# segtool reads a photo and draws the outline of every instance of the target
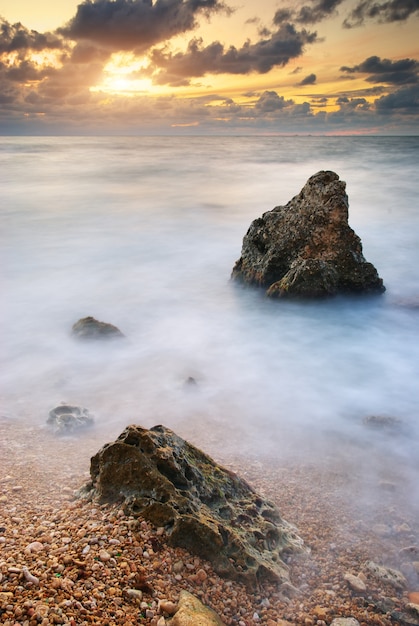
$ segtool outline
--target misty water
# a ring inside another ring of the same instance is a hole
[[[199,433],[212,433],[211,453],[218,448],[254,455],[286,456],[330,449],[339,441],[350,441],[368,456],[371,446],[418,468],[419,404],[419,137],[126,137],[88,138],[10,137],[0,141],[1,265],[1,414],[9,419],[29,419],[32,425],[44,425],[49,410],[62,401],[87,407],[96,417],[96,428],[116,435],[130,422],[149,427],[161,423],[200,442]],[[361,238],[365,258],[374,264],[387,287],[384,295],[376,297],[341,297],[315,302],[271,301],[257,290],[240,288],[229,280],[232,268],[240,254],[242,239],[253,219],[298,194],[308,177],[322,169],[333,169],[347,183],[350,225]],[[84,344],[71,338],[71,326],[80,318],[90,315],[118,326],[127,337],[120,342]],[[389,437],[368,431],[362,420],[369,415],[393,416],[403,421],[402,433]],[[197,386],[184,386],[189,376],[196,380]]]

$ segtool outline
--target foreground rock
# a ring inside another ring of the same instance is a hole
[[[79,431],[93,425],[94,421],[93,416],[89,413],[88,409],[71,405],[63,404],[56,407],[50,411],[47,421],[48,425],[53,429],[55,433],[61,435],[72,434],[76,431]]]
[[[142,516],[158,527],[165,527],[170,545],[182,547],[210,561],[218,574],[253,585],[262,579],[289,584],[288,568],[282,559],[287,554],[304,550],[303,542],[297,535],[293,526],[283,520],[274,505],[260,497],[246,482],[233,473],[218,465],[208,456],[163,426],[156,426],[149,430],[136,426],[128,426],[115,442],[107,444],[91,459],[91,480],[81,493],[102,503],[123,501],[126,514]]]
[[[72,328],[72,335],[80,339],[103,339],[124,337],[123,333],[114,325],[96,320],[94,317],[88,316],[90,317],[83,318],[77,321]]]
[[[201,603],[199,599],[192,594],[184,590],[180,594],[178,609],[172,620],[170,622],[171,626],[224,626],[224,623],[220,618],[213,610]]]
[[[266,288],[268,296],[275,297],[295,296],[306,297],[316,297],[347,293],[382,293],[385,289],[382,281],[373,265],[365,260],[360,239],[348,225],[348,197],[345,191],[346,184],[333,171],[320,171],[309,179],[300,193],[284,206],[277,207],[253,221],[243,240],[241,256],[233,268],[232,277],[246,283]]]

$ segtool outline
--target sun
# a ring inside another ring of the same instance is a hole
[[[127,96],[139,94],[149,94],[153,89],[151,80],[146,78],[142,79],[136,78],[131,78],[124,75],[113,74],[105,76],[105,77],[101,84],[91,88],[91,91],[99,91],[115,95],[115,94],[119,94]]]
[[[114,53],[103,70],[103,81],[99,84],[91,87],[91,91],[95,92],[103,92],[115,95],[128,95],[147,94],[155,91],[151,78],[147,76],[148,61],[146,57],[137,57],[132,53]]]

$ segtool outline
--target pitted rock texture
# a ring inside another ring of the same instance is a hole
[[[269,297],[317,297],[333,295],[340,293],[382,293],[385,289],[375,267],[363,257],[361,240],[348,225],[348,197],[345,190],[346,185],[333,171],[321,171],[308,179],[301,192],[285,205],[276,207],[252,222],[243,242],[241,256],[233,268],[232,278],[265,288]]]
[[[72,328],[72,335],[80,339],[100,339],[121,338],[125,336],[117,327],[109,323],[98,321],[93,317],[89,316],[85,318],[82,318],[75,323]]]
[[[289,583],[288,567],[282,560],[285,555],[306,550],[292,525],[282,519],[276,507],[261,497],[240,477],[217,464],[207,455],[163,426],[156,426],[148,430],[132,424],[126,428],[115,442],[106,444],[91,460],[91,480],[80,493],[102,503],[123,501],[126,514],[141,516],[155,525],[166,529],[169,544],[182,547],[212,563],[215,571],[221,575],[252,585],[263,579]]]

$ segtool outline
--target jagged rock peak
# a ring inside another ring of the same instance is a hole
[[[321,171],[309,178],[300,193],[283,206],[277,206],[252,222],[243,240],[241,256],[233,268],[232,277],[244,283],[264,287],[270,297],[318,297],[343,293],[382,293],[385,289],[375,267],[364,258],[360,239],[348,224],[348,198],[345,184],[334,171]]]

